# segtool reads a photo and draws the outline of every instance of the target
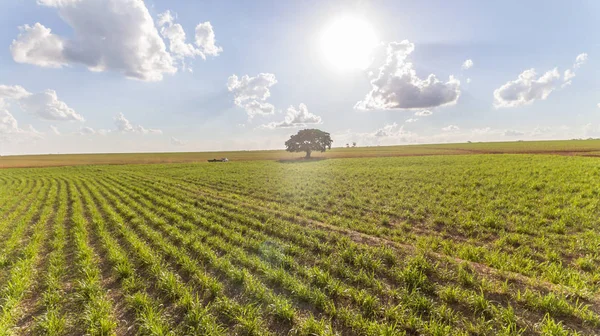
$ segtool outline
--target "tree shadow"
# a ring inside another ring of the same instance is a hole
[[[281,159],[276,162],[289,164],[300,163],[304,163],[320,161],[329,159],[328,158],[322,157],[316,157],[307,159],[303,157],[299,157],[301,158],[287,159]]]

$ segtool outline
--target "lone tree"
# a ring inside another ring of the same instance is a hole
[[[316,129],[305,129],[299,131],[296,135],[292,135],[289,140],[285,142],[286,151],[293,152],[306,152],[305,158],[310,158],[312,151],[317,151],[324,152],[328,149],[331,149],[332,140],[329,133]]]

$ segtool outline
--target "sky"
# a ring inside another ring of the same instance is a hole
[[[0,155],[51,153],[149,152],[282,149],[289,136],[304,128],[317,128],[330,133],[336,147],[356,142],[358,146],[479,141],[512,141],[600,137],[600,37],[600,1],[398,1],[309,0],[305,1],[61,0],[13,0],[0,2]]]

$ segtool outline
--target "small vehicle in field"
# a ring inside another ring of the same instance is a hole
[[[226,158],[223,158],[219,159],[209,159],[208,162],[226,162],[230,161]]]

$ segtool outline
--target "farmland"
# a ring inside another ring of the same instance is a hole
[[[515,153],[526,154],[530,153],[587,156],[600,157],[600,140],[596,139],[590,140],[567,140],[512,142],[451,143],[443,144],[405,145],[346,148],[341,144],[336,144],[337,147],[324,153],[313,152],[313,158],[351,158],[444,155],[493,154]],[[211,159],[225,157],[233,161],[274,160],[292,160],[302,158],[302,154],[287,152],[283,150],[260,150],[256,151],[175,152],[169,153],[116,153],[94,154],[64,154],[22,155],[0,156],[0,168],[37,167],[46,167],[84,165],[171,163],[180,163],[203,162]]]
[[[600,328],[600,226],[600,160],[576,155],[505,154],[501,155],[434,155],[441,151],[450,154],[539,151],[517,143],[507,150],[506,145],[470,144],[404,149],[423,156],[381,155],[390,157],[298,161],[252,160],[224,164],[194,163],[139,165],[97,165],[45,168],[17,168],[0,170],[0,334],[97,335],[195,335],[280,335],[442,335],[595,334]],[[540,152],[591,153],[600,149],[596,140],[539,145]],[[349,153],[354,149],[339,149],[326,154]]]

